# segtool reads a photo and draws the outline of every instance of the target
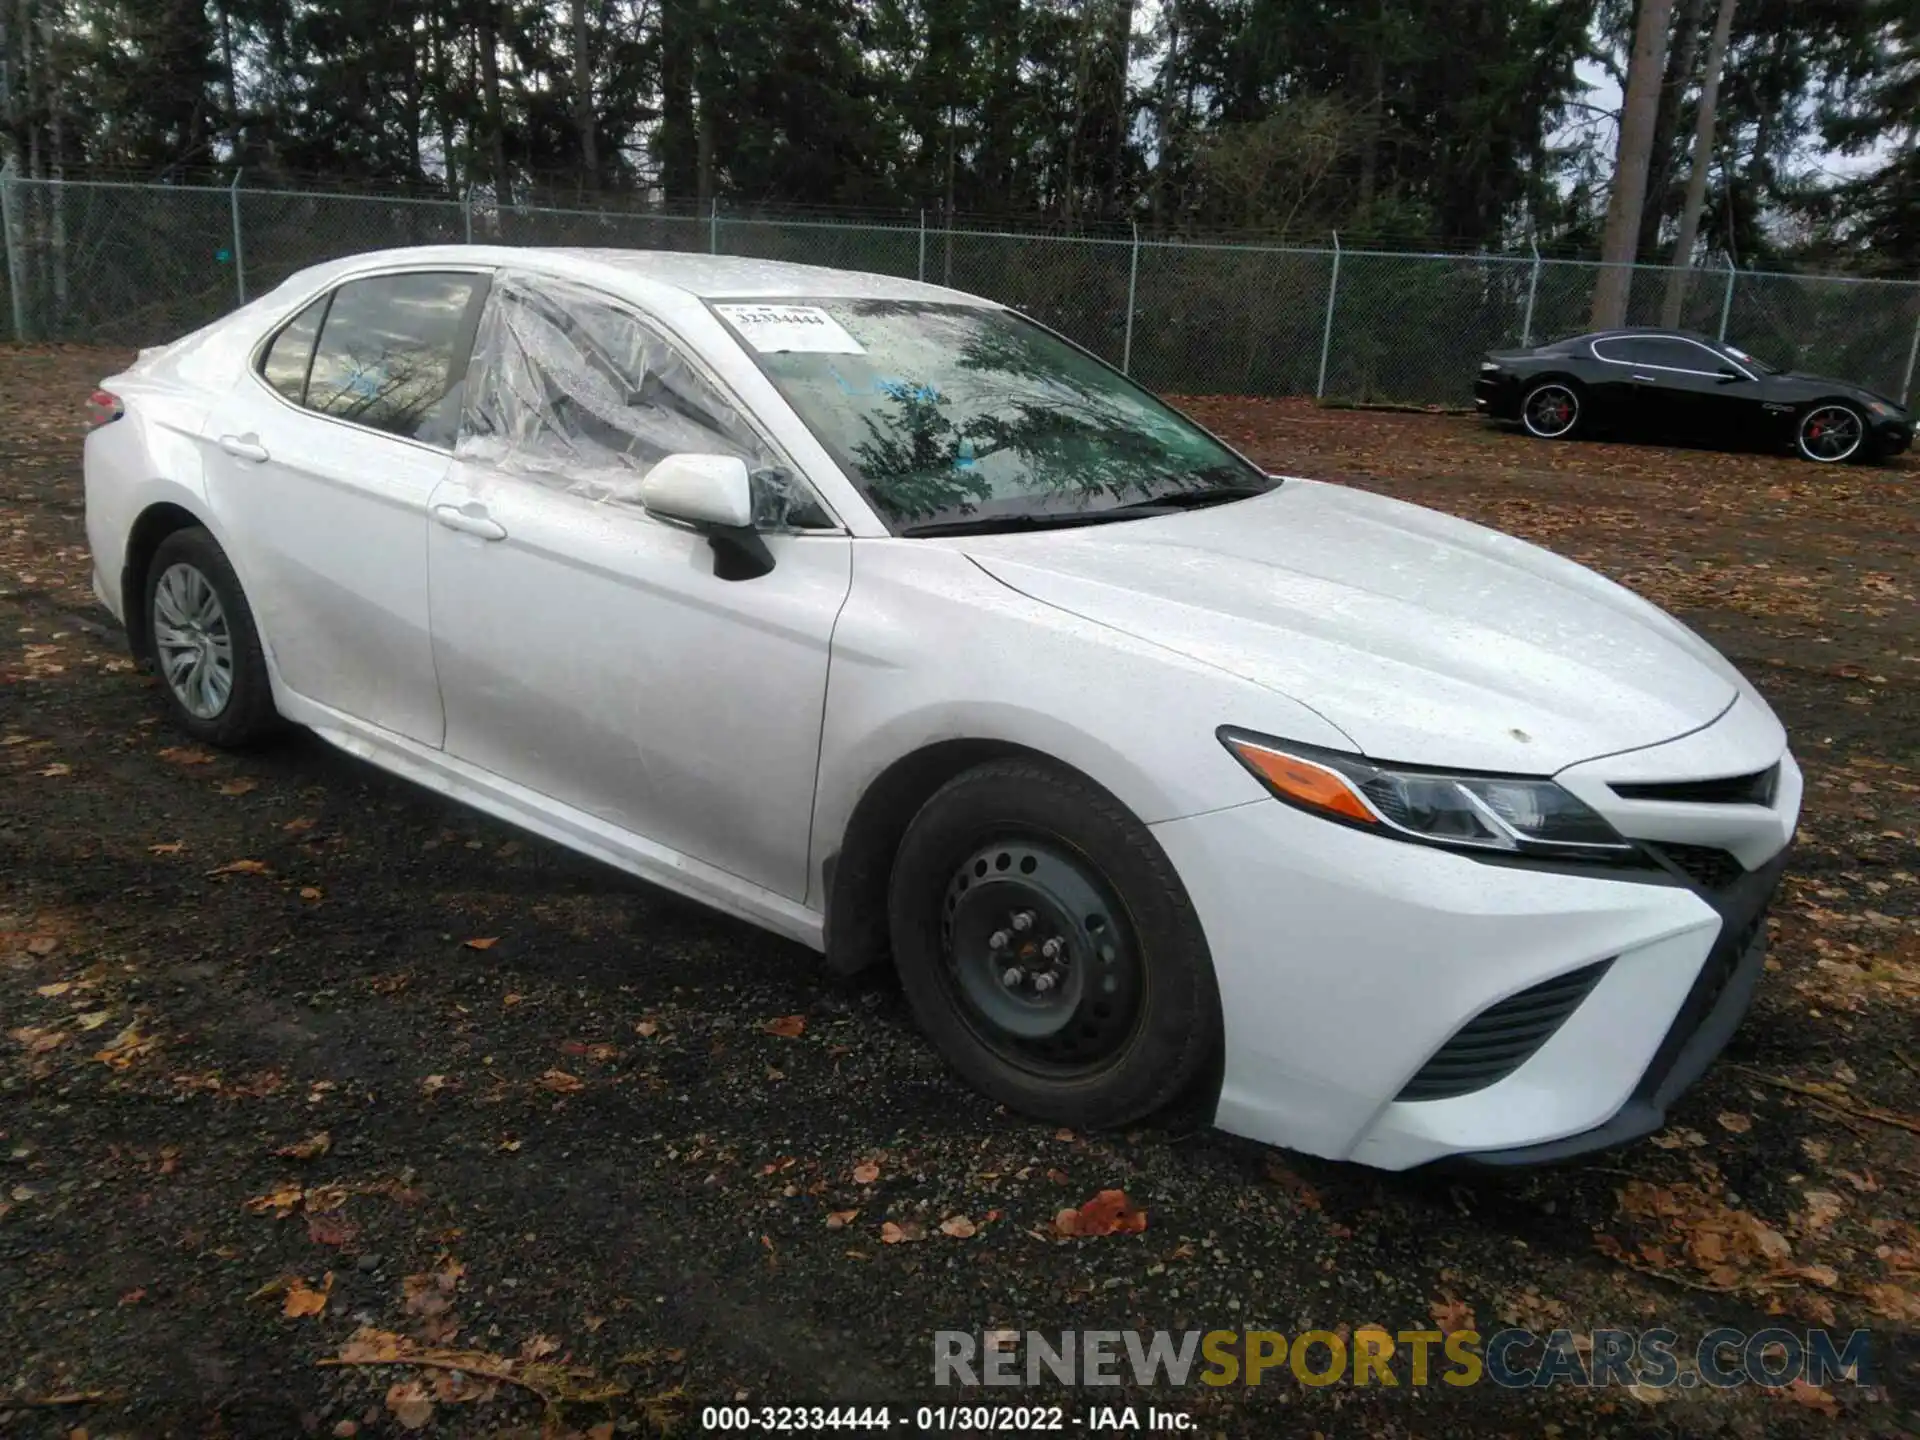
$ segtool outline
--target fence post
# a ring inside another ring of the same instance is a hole
[[[0,228],[4,234],[14,339],[18,344],[27,341],[24,284],[24,263],[19,234],[19,200],[16,189],[18,171],[13,157],[9,156],[0,172]]]
[[[1720,343],[1725,344],[1734,294],[1737,269],[1729,256],[1726,285],[1717,339]]]
[[[1538,282],[1541,270],[1541,258],[1538,251],[1535,237],[1529,235],[1529,245],[1532,256],[1532,262],[1523,323],[1522,349],[1531,349],[1531,328],[1534,317]]]
[[[926,277],[926,241],[927,237],[925,210],[923,206],[919,212],[918,245],[918,262],[917,279],[924,284]]]
[[[461,201],[463,216],[464,243],[470,246],[473,242],[472,219],[472,186],[470,182],[463,192]]]
[[[1337,297],[1338,283],[1342,253],[1337,229],[1333,233],[1334,251],[1323,333],[1316,393],[1316,399],[1324,398],[1333,322]]]
[[[1130,376],[1131,345],[1133,337],[1140,242],[1137,221],[1132,224],[1132,240],[1123,345],[1122,373]]]
[[[717,195],[710,201],[710,254],[719,255],[719,223],[718,200]]]
[[[230,200],[233,260],[235,268],[237,294],[240,306],[247,303],[242,244],[242,232],[239,202],[239,188],[244,168],[236,170],[230,189]]]
[[[1916,367],[1916,360],[1920,358],[1920,313],[1916,314],[1914,334],[1906,364],[1902,387],[1902,405],[1912,406],[1913,384]],[[1920,289],[1916,289],[1916,297],[1920,299]],[[1920,311],[1920,304],[1916,304],[1916,311]]]

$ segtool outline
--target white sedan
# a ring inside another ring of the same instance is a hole
[[[469,805],[820,950],[839,972],[890,958],[924,1030],[962,1077],[1013,1109],[1065,1125],[1114,1126],[1183,1106],[1255,1139],[1394,1169],[1461,1154],[1500,1164],[1556,1158],[1651,1132],[1738,1025],[1763,962],[1766,913],[1795,825],[1803,784],[1780,723],[1734,667],[1665,613],[1574,563],[1465,522],[1340,486],[1269,475],[1093,357],[993,302],[906,280],[687,253],[444,247],[372,253],[320,266],[103,382],[84,459],[95,588],[160,676],[176,724],[205,743],[238,746],[283,720]]]

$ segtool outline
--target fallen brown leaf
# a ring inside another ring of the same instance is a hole
[[[825,1221],[826,1229],[841,1229],[850,1224],[861,1212],[857,1209],[844,1210],[829,1212]]]
[[[282,1314],[287,1318],[300,1318],[318,1315],[324,1312],[333,1283],[333,1272],[326,1272],[320,1288],[316,1289],[309,1287],[303,1278],[294,1277],[287,1286]]]
[[[211,877],[233,874],[269,874],[269,866],[264,862],[253,859],[238,859],[205,872]]]
[[[585,1083],[577,1077],[557,1068],[550,1068],[542,1074],[538,1082],[544,1088],[557,1093],[573,1093],[585,1089]]]
[[[416,1430],[423,1428],[431,1422],[434,1410],[434,1402],[424,1386],[417,1379],[394,1383],[389,1387],[385,1399],[386,1407],[405,1430]]]
[[[806,1023],[804,1016],[796,1014],[776,1018],[768,1021],[763,1027],[764,1031],[769,1034],[786,1038],[798,1038],[804,1031]]]
[[[878,1179],[880,1174],[880,1166],[874,1161],[864,1161],[854,1166],[851,1175],[855,1184],[868,1185],[875,1183]]]
[[[478,951],[491,950],[498,942],[498,937],[476,937],[467,939],[462,942],[464,947]]]
[[[1054,1229],[1058,1234],[1077,1237],[1096,1237],[1124,1233],[1139,1233],[1147,1228],[1147,1212],[1134,1206],[1123,1190],[1112,1189],[1102,1191],[1077,1209],[1061,1209],[1054,1218]]]
[[[331,1147],[331,1137],[329,1131],[320,1131],[300,1141],[280,1148],[273,1152],[277,1156],[300,1160],[312,1160],[325,1155]]]
[[[217,788],[219,794],[230,797],[235,797],[247,794],[258,788],[258,781],[249,777],[238,777],[222,783]]]
[[[887,1221],[882,1224],[880,1236],[882,1243],[889,1245],[919,1241],[925,1238],[925,1226],[915,1221],[898,1222]]]
[[[977,1234],[977,1228],[972,1221],[963,1215],[954,1215],[943,1221],[939,1227],[942,1233],[953,1238],[971,1238]]]

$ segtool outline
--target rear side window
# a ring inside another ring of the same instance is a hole
[[[334,292],[315,350],[304,401],[308,409],[408,438],[450,448],[456,431],[472,329],[470,322],[483,277],[471,274],[416,273],[376,277],[346,283]]]
[[[304,404],[306,386],[315,342],[330,297],[322,295],[288,322],[270,344],[262,362],[262,374],[270,386],[294,404]]]

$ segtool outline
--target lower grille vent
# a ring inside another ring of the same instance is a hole
[[[1723,890],[1739,881],[1747,872],[1735,856],[1724,850],[1705,846],[1665,843],[1648,843],[1646,848],[1667,861],[1700,886],[1711,891]]]
[[[1502,1080],[1532,1056],[1577,1008],[1612,963],[1610,958],[1540,983],[1491,1006],[1468,1022],[1431,1057],[1396,1097],[1400,1101],[1440,1100],[1471,1093]]]

